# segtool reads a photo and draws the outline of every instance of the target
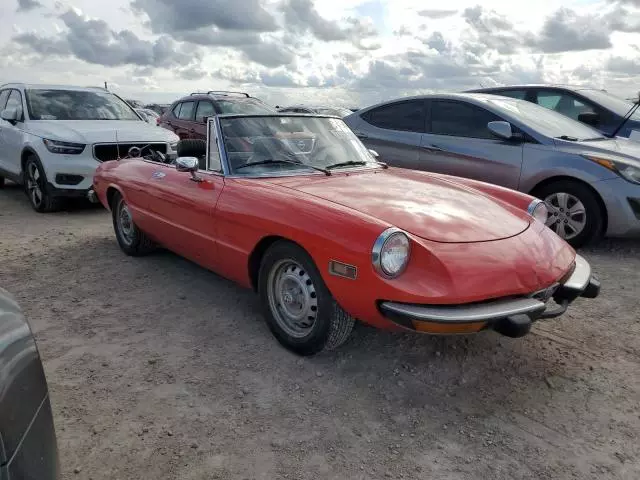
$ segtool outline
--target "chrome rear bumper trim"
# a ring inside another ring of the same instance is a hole
[[[576,255],[575,260],[575,268],[569,279],[561,286],[564,288],[579,291],[585,290],[588,285],[591,278],[591,268],[588,262],[580,255]]]

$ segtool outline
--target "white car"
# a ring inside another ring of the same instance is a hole
[[[95,169],[102,162],[127,156],[130,149],[135,146],[143,150],[151,149],[171,157],[176,157],[178,136],[172,132],[146,122],[120,97],[102,88],[42,85],[6,84],[0,87],[0,187],[4,184],[5,177],[23,185],[33,207],[38,212],[56,211],[62,197],[85,197],[95,202],[92,186]]]

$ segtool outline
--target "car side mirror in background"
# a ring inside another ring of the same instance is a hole
[[[377,151],[376,151],[372,149],[368,149],[368,151],[375,160],[379,160],[380,156]]]
[[[578,115],[578,121],[593,126],[597,125],[600,121],[600,116],[598,113],[594,112],[585,112]]]
[[[204,116],[200,117],[200,123],[205,123],[205,125],[210,117],[211,116],[209,116]]]
[[[492,121],[488,122],[487,126],[490,132],[496,136],[503,139],[508,140],[512,139],[514,136],[512,128],[510,123],[505,121]]]
[[[196,175],[199,168],[199,162],[198,158],[194,157],[178,157],[175,163],[177,172],[190,172],[192,181],[201,182],[202,178]]]
[[[18,112],[16,108],[8,108],[4,110],[0,113],[0,117],[4,120],[11,123],[15,123],[18,119]]]

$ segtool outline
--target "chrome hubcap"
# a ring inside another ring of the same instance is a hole
[[[135,231],[135,226],[132,220],[130,212],[127,206],[124,202],[121,202],[118,214],[118,227],[122,240],[129,246],[132,242],[134,237]]]
[[[37,207],[41,205],[43,196],[41,186],[41,177],[38,169],[35,163],[31,162],[28,166],[27,171],[26,185],[28,194],[33,205]]]
[[[562,192],[558,192],[550,195],[545,198],[549,211],[549,215],[546,224],[549,228],[553,229],[558,235],[566,240],[572,239],[581,233],[585,228],[587,219],[584,205],[578,198],[570,194]]]
[[[298,338],[302,338],[310,333],[316,320],[318,311],[318,303],[315,287],[310,277],[300,264],[292,260],[287,259],[278,261],[270,270],[267,285],[267,293],[271,311],[278,324],[288,335]]]

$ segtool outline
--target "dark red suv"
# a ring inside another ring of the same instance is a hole
[[[201,139],[206,140],[206,124],[207,118],[218,114],[264,114],[277,113],[276,109],[253,97],[246,93],[240,92],[216,91],[210,91],[201,93],[193,93],[174,102],[158,120],[158,125],[175,132],[182,139]]]

